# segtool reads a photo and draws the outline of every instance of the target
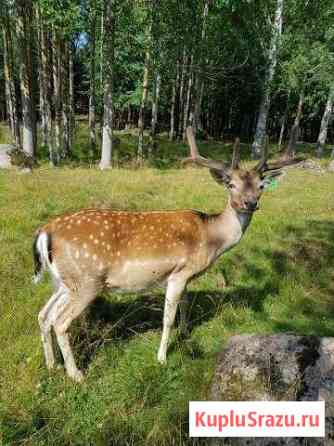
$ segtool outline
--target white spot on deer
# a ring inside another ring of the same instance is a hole
[[[94,244],[98,244],[99,242],[98,238],[97,240],[96,238],[94,241]]]
[[[92,234],[90,234],[89,237],[92,241],[94,239],[94,235]]]
[[[120,251],[118,251],[117,254],[118,258],[120,255]]]
[[[110,244],[107,244],[107,250],[109,251],[111,248]]]
[[[96,261],[97,260],[97,256],[95,253],[93,256],[93,260]]]
[[[81,224],[81,220],[79,220],[81,219],[77,220],[77,224],[80,225]]]
[[[87,252],[85,252],[85,258],[89,258],[89,253]]]
[[[85,249],[87,249],[87,244],[85,242],[83,245],[84,250]]]
[[[105,235],[103,231],[101,231],[100,234],[102,237]]]
[[[75,258],[78,259],[79,259],[80,255],[80,252],[77,250],[75,254]]]
[[[104,267],[103,263],[101,262],[99,265],[98,269],[101,271]]]

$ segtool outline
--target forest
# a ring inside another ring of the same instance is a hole
[[[199,138],[205,140],[212,138],[228,141],[236,136],[251,144],[251,157],[256,158],[261,152],[266,134],[286,156],[294,156],[297,140],[314,143],[314,155],[321,157],[328,137],[331,143],[331,116],[334,97],[333,59],[334,49],[333,3],[328,0],[313,2],[301,0],[254,1],[244,0],[104,0],[1,0],[2,41],[0,47],[0,119],[8,121],[15,146],[29,157],[48,157],[52,166],[71,158],[76,137],[77,121],[89,118],[82,156],[98,164],[101,169],[108,168],[117,160],[119,140],[112,133],[125,129],[137,135],[137,141],[128,157],[139,163],[159,155],[158,134],[165,134],[172,141],[184,141],[186,126],[191,125]]]

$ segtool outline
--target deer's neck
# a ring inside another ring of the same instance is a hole
[[[213,255],[216,257],[227,251],[237,244],[238,244],[250,223],[252,217],[252,213],[245,213],[236,211],[231,205],[230,201],[229,201],[225,210],[220,214],[212,218],[209,223],[208,233],[210,246],[213,250]]]

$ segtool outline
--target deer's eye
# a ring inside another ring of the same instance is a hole
[[[262,183],[259,185],[259,189],[263,190],[264,188],[264,183]]]
[[[232,189],[236,188],[236,185],[233,183],[229,183],[229,188]]]

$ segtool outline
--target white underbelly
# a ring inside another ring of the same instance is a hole
[[[142,290],[156,286],[161,286],[165,285],[168,278],[175,268],[178,263],[173,259],[162,259],[158,261],[156,260],[152,261],[129,260],[124,263],[121,267],[114,270],[112,268],[106,280],[107,288],[116,290],[133,291],[137,291]]]

